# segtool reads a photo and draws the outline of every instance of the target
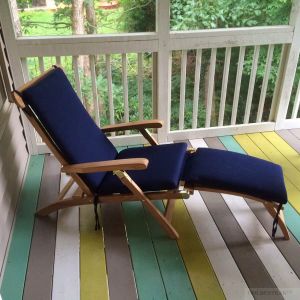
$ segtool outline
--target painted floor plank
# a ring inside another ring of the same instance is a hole
[[[95,231],[95,222],[94,209],[93,205],[84,205],[80,207],[80,300],[103,299],[109,299],[109,295],[107,279],[106,268],[103,234],[102,229]]]
[[[137,289],[138,294],[138,298],[142,300],[147,299],[167,299],[167,298],[163,282],[156,256],[147,225],[145,221],[145,216],[143,207],[140,202],[127,202],[122,204],[124,217],[126,226],[126,230],[131,254]]]
[[[290,131],[296,138],[300,140],[300,128],[293,128],[295,129],[290,129]]]
[[[4,299],[12,299],[17,300],[22,299],[23,292],[26,273],[29,254],[33,228],[34,222],[34,214],[36,210],[44,162],[44,155],[37,155],[35,156],[31,156],[23,188],[21,192],[19,205],[17,209],[16,220],[14,227],[9,251],[0,292],[0,293]]]
[[[53,282],[52,300],[63,300],[67,299],[78,300],[80,299],[80,285],[79,262],[79,207],[73,207],[58,211],[57,228],[56,241]],[[61,178],[60,191],[70,178],[64,174],[61,174]],[[67,193],[66,197],[71,196],[75,192],[76,186],[72,186],[74,187]]]
[[[295,237],[291,233],[289,241],[279,238],[283,235],[279,227],[278,229],[277,238],[273,240],[276,245],[281,252],[284,256],[299,278],[300,278],[300,262],[299,257],[294,253],[300,253],[300,245]],[[262,204],[249,199],[245,199],[248,205],[271,237],[272,229],[273,217],[270,215]],[[222,139],[224,146],[229,150],[245,154],[247,154],[232,136],[227,136],[226,139]],[[285,206],[285,211],[286,219],[288,219],[290,224],[287,224],[289,229],[291,230],[291,226],[297,226],[299,232],[300,228],[300,218],[291,218],[291,212],[288,210],[293,208],[289,205]]]
[[[177,300],[185,299],[187,300],[192,299],[196,299],[194,292],[177,244],[175,240],[170,239],[165,232],[158,223],[149,212],[145,210],[147,222],[156,254],[162,276],[168,299],[179,299]],[[162,201],[153,201],[154,205],[163,213],[165,209]]]
[[[126,300],[137,299],[137,296],[133,271],[130,253],[128,246],[124,222],[122,215],[122,208],[120,203],[105,203],[101,205],[101,209],[103,224],[104,239],[106,260],[106,265],[109,290],[109,296],[110,300],[115,300],[122,299]]]
[[[204,246],[198,236],[197,232],[185,206],[183,200],[177,200],[174,211],[172,223],[180,236],[179,240],[177,242],[183,259],[191,280],[197,299],[225,299],[223,292],[215,273],[207,256]]]
[[[290,130],[280,130],[275,132],[282,138],[292,147],[299,153],[300,153],[300,140],[293,134],[292,134]]]
[[[52,295],[52,286],[53,272],[55,248],[56,232],[57,213],[54,213],[46,217],[40,218],[36,217],[34,227],[29,259],[23,296],[23,300],[41,299],[50,300]],[[52,203],[57,197],[59,192],[60,178],[60,166],[57,160],[52,156],[46,155],[38,203],[38,208],[44,207]]]
[[[242,229],[234,213],[229,209],[228,204],[224,202],[224,195],[215,193],[204,192],[200,192],[221,233],[230,251],[233,256],[251,291],[255,297],[260,296],[255,294],[261,289],[271,289],[278,294],[277,298],[280,299],[281,297],[280,293],[261,259],[257,255],[256,249],[250,242],[248,237]],[[207,138],[205,141],[209,147],[224,150],[224,147],[218,138]],[[241,198],[239,200],[245,203],[245,199]]]
[[[196,191],[189,199],[184,200],[185,204],[187,208],[202,242],[223,291],[226,299],[238,300],[243,299],[254,299],[243,277],[217,227],[204,202],[199,192]]]

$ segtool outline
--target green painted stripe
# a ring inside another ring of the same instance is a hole
[[[288,203],[285,206],[284,214],[285,216],[287,226],[296,239],[300,242],[300,217],[296,210]],[[222,142],[227,149],[233,151],[238,152],[243,154],[247,154],[246,152],[235,139],[231,136],[228,136],[224,137],[220,137],[221,142]],[[264,158],[267,159],[267,157]]]
[[[162,275],[168,299],[196,299],[189,277],[182,258],[176,241],[171,239],[167,236],[165,232],[151,214],[146,210],[146,217],[159,265]],[[154,204],[163,214],[164,211],[164,206],[162,201],[155,201]]]
[[[21,192],[19,205],[17,209],[15,226],[14,227],[7,261],[1,288],[1,294],[4,299],[11,299],[18,300],[22,298],[29,254],[32,236],[34,221],[34,214],[36,210],[40,187],[44,162],[44,155],[38,155],[36,156],[31,156],[28,167],[28,169],[23,188]]]
[[[127,202],[122,204],[128,240],[131,253],[132,260],[136,283],[139,299],[167,299],[161,274],[147,225],[145,221],[145,216],[143,207],[141,202]]]

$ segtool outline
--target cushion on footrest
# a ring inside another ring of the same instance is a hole
[[[287,201],[287,195],[281,166],[267,161],[234,152],[214,149],[202,148],[198,148],[196,152],[188,154],[182,178],[186,182],[187,186],[197,189],[205,188],[212,189],[216,189],[236,193],[243,194],[269,201],[273,201],[285,204]]]

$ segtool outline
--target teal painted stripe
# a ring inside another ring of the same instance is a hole
[[[284,213],[286,221],[286,225],[297,240],[300,244],[300,217],[296,210],[288,203],[286,205],[285,203],[285,208]],[[231,136],[225,136],[219,138],[224,145],[228,150],[238,152],[243,154],[247,154],[235,139]]]
[[[141,202],[132,202],[122,203],[127,235],[131,254],[135,278],[139,299],[160,299],[162,300],[167,299],[163,282],[156,256],[151,239],[145,218],[143,206]]]
[[[158,261],[160,269],[163,279],[168,299],[179,299],[177,300],[185,299],[187,300],[192,299],[196,299],[188,274],[183,261],[176,241],[169,238],[158,223],[146,209],[146,217],[151,236]],[[162,201],[153,201],[154,205],[163,213],[165,209]]]
[[[231,136],[221,136],[223,137],[219,137],[219,139],[222,143],[228,150],[242,154],[247,154],[244,150],[235,139]]]
[[[28,167],[28,169],[25,180],[20,196],[20,200],[16,215],[16,220],[13,232],[6,265],[5,269],[0,293],[3,299],[8,299],[21,300],[22,298],[28,261],[32,235],[34,222],[34,214],[36,210],[42,176],[44,161],[44,155],[38,155],[36,156],[31,156]]]

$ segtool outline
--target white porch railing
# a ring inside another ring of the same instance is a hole
[[[157,117],[164,120],[165,128],[158,131],[158,139],[163,142],[179,139],[195,138],[269,130],[300,125],[298,115],[300,103],[300,91],[299,82],[294,82],[298,61],[300,45],[299,1],[294,2],[290,25],[247,28],[239,28],[177,32],[169,32],[169,1],[157,1],[157,33],[120,34],[107,36],[90,35],[82,36],[23,38],[7,38],[6,42],[11,63],[11,68],[17,86],[29,79],[30,74],[38,75],[52,64],[57,63],[72,71],[74,87],[98,125],[103,125],[100,116],[102,107],[101,99],[103,91],[99,90],[98,78],[105,75],[105,88],[108,99],[108,118],[110,123],[121,121],[116,119],[114,75],[121,79],[123,106],[123,121],[131,121],[130,110],[131,100],[129,96],[128,74],[129,60],[135,74],[137,93],[136,104],[138,119],[144,119],[145,93],[145,80],[151,81],[151,104],[147,104],[151,109],[151,117]],[[116,145],[142,143],[142,138],[136,134],[125,131],[124,135],[111,137]],[[78,61],[84,56],[89,70],[83,79]],[[39,139],[31,149],[34,153],[47,151]],[[260,65],[264,71],[261,86],[256,86],[257,70]],[[82,88],[82,80],[88,80],[91,88],[89,99]],[[273,59],[273,51],[282,51],[280,64]],[[278,75],[275,83],[270,83],[270,75],[271,71]],[[27,68],[30,59],[36,67],[35,73]],[[179,81],[179,91],[174,91],[174,78]],[[245,57],[252,59],[251,66],[244,66]],[[187,72],[193,73],[193,82],[187,82]],[[250,68],[250,75],[245,79],[244,67]],[[12,33],[9,28],[3,31],[7,37],[11,37]],[[194,60],[193,69],[188,70],[190,58]],[[2,21],[8,18],[2,11],[0,15]],[[225,61],[219,62],[217,57],[221,54]],[[238,53],[237,60],[233,62],[233,53]],[[219,97],[219,107],[216,107],[215,97]],[[266,60],[262,61],[262,52],[266,52]],[[228,95],[228,85],[233,91],[232,95]],[[116,70],[114,66],[116,60],[120,68]],[[221,76],[216,76],[216,66]],[[232,69],[237,71],[232,75]],[[241,106],[242,100],[245,106]]]

